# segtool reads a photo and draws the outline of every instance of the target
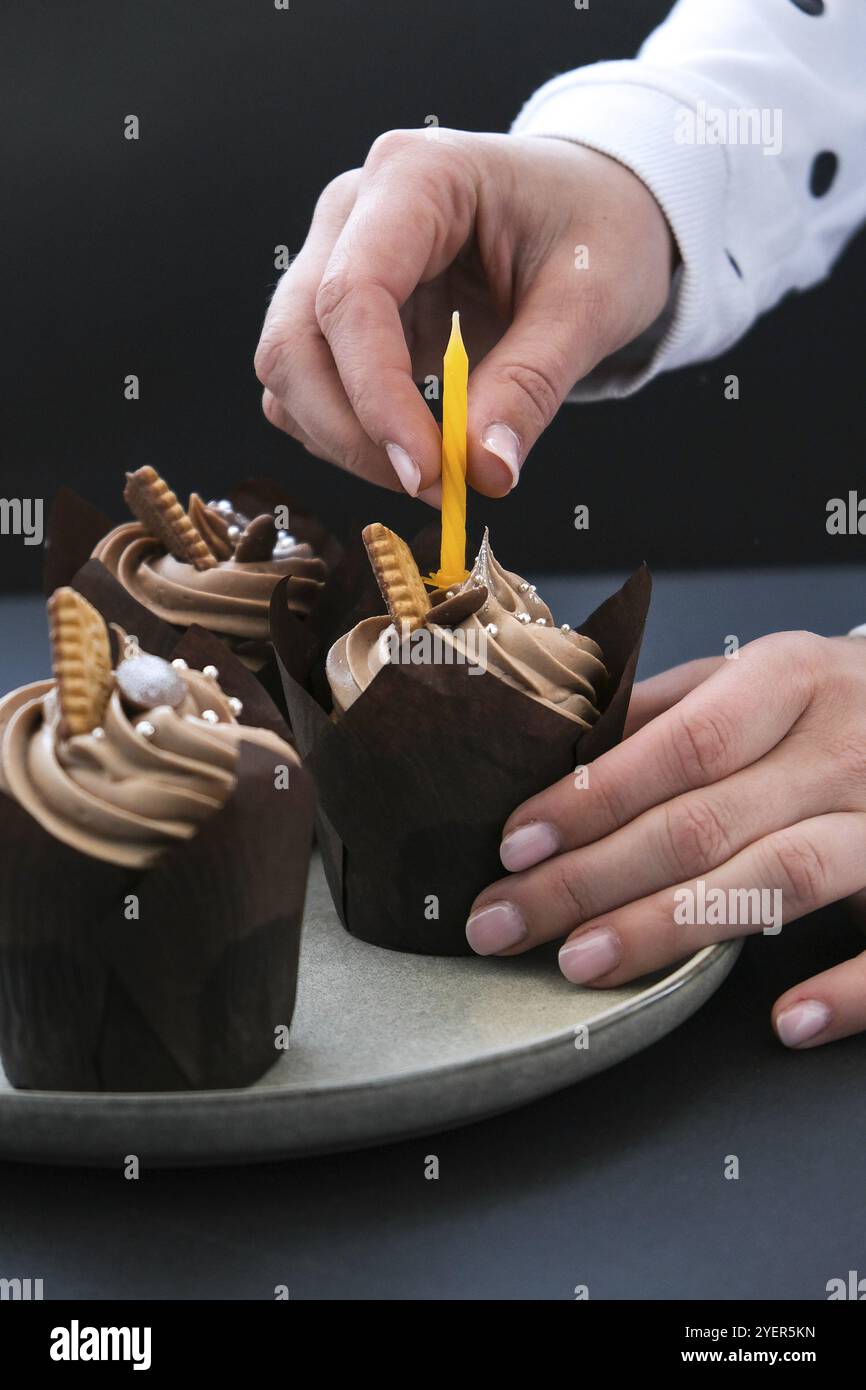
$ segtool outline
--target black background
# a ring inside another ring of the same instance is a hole
[[[263,314],[275,280],[274,245],[300,249],[318,191],[336,173],[361,163],[375,135],[392,126],[422,126],[431,113],[445,126],[504,130],[532,90],[556,72],[582,63],[630,55],[669,8],[667,0],[597,0],[579,13],[568,0],[293,0],[287,12],[264,0],[17,0],[0,15],[0,129],[4,143],[2,300],[4,357],[3,496],[50,496],[68,482],[120,517],[123,469],[154,462],[182,495],[193,486],[211,495],[239,476],[261,471],[279,476],[336,526],[379,518],[409,531],[429,514],[418,504],[370,488],[315,460],[264,422],[251,363]],[[505,502],[474,501],[474,520],[491,520],[499,553],[516,569],[628,568],[644,557],[657,567],[858,560],[864,541],[825,534],[825,501],[859,485],[864,454],[860,337],[866,242],[861,234],[825,286],[786,302],[722,360],[666,377],[626,402],[565,408],[534,452],[517,492]],[[0,547],[0,577],[8,588],[38,585],[39,550],[6,537]],[[590,532],[573,531],[573,507],[583,501],[591,508]],[[741,400],[725,401],[722,380],[729,371],[740,375]],[[125,374],[141,377],[141,400],[124,400]],[[123,139],[124,116],[140,117],[140,141]]]

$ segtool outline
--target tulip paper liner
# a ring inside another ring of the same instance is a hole
[[[169,849],[148,869],[139,872],[105,863],[57,841],[12,798],[0,792],[0,830],[5,850],[0,871],[0,1053],[10,1083],[18,1088],[59,1090],[166,1091],[246,1086],[261,1076],[276,1060],[277,1029],[290,1027],[296,989],[301,922],[312,836],[314,793],[309,773],[292,763],[287,779],[277,775],[274,751],[241,741],[236,788],[224,806],[203,822],[192,839]],[[167,655],[182,656],[193,667],[217,659],[223,689],[254,687],[242,721],[286,731],[274,709],[261,718],[267,698],[246,670],[213,635],[192,628]],[[137,898],[137,916],[129,917],[130,894]]]
[[[650,599],[651,579],[644,565],[578,629],[600,645],[610,679],[600,696],[601,718],[583,734],[572,720],[526,695],[489,672],[472,672],[467,665],[385,665],[346,713],[334,722],[310,694],[303,679],[308,657],[300,627],[275,593],[271,610],[271,630],[296,741],[317,788],[318,839],[335,905],[347,930],[362,940],[391,949],[439,955],[470,954],[464,931],[469,910],[480,889],[503,875],[499,854],[502,826],[519,803],[605,752],[621,740]]]

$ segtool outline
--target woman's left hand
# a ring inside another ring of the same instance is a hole
[[[767,636],[740,649],[736,657],[689,663],[635,687],[625,740],[577,775],[569,776],[518,807],[505,824],[500,858],[510,874],[479,894],[467,924],[468,941],[477,953],[511,955],[564,936],[559,965],[570,982],[613,987],[680,960],[712,942],[763,931],[773,936],[783,924],[866,888],[866,640],[790,632]],[[781,1041],[791,1047],[819,1045],[866,1029],[866,952],[821,973],[785,993],[773,1006],[773,1025]]]

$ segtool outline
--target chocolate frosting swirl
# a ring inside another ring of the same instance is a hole
[[[550,610],[527,582],[502,567],[493,557],[487,532],[469,579],[454,592],[482,586],[489,592],[483,605],[452,628],[436,625],[436,607],[431,608],[425,626],[410,637],[408,645],[432,638],[454,649],[452,656],[475,662],[520,690],[588,728],[598,717],[597,703],[607,677],[601,651],[592,640],[576,632],[555,626]],[[398,639],[388,616],[367,618],[336,642],[327,656],[327,673],[337,712],[345,712],[394,653]]]
[[[260,666],[267,655],[269,629],[268,614],[271,595],[278,582],[288,575],[287,602],[290,609],[302,616],[308,612],[326,576],[326,566],[305,542],[270,560],[245,563],[230,558],[201,571],[167,553],[139,523],[129,523],[113,528],[96,546],[92,557],[102,562],[130,594],[161,619],[179,626],[199,625],[226,638],[250,667]]]
[[[164,704],[145,712],[128,713],[118,688],[112,691],[100,731],[62,739],[58,735],[59,714],[53,680],[23,686],[0,701],[0,786],[52,835],[81,852],[117,865],[140,869],[148,867],[167,847],[192,838],[201,822],[224,804],[235,786],[239,743],[246,740],[273,750],[278,762],[296,766],[299,758],[290,746],[270,731],[237,724],[227,698],[215,680],[195,670],[180,670],[187,692],[177,709]],[[154,729],[149,737],[135,729],[143,719]],[[220,722],[203,720],[204,711],[214,711]]]

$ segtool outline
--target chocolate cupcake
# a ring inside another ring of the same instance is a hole
[[[227,499],[206,503],[194,492],[186,510],[153,468],[147,466],[127,475],[124,498],[137,520],[111,529],[95,546],[92,557],[102,563],[132,596],[162,620],[182,629],[196,623],[224,639],[251,670],[259,672],[269,659],[268,610],[273,589],[285,578],[285,600],[289,611],[303,618],[309,613],[325,581],[327,569],[324,559],[282,526],[281,508],[246,516]]]
[[[398,630],[391,613],[363,620],[334,643],[327,656],[326,671],[336,713],[344,713],[367,687],[383,665],[393,660],[411,663],[422,644],[410,634],[423,628],[437,639],[442,663],[468,663],[489,671],[522,692],[573,720],[585,730],[600,717],[596,702],[608,679],[599,645],[565,624],[558,627],[535,587],[498,564],[490,548],[487,530],[471,573],[462,586],[450,591],[435,590],[428,598],[421,587],[418,607],[400,620],[409,632]],[[373,546],[375,528],[367,528]],[[383,569],[385,590],[390,582]]]
[[[271,605],[271,628],[296,742],[317,784],[320,842],[335,904],[347,929],[359,938],[389,948],[434,954],[470,954],[464,924],[478,891],[501,874],[499,847],[503,823],[518,804],[614,745],[621,738],[650,595],[649,574],[644,566],[580,627],[559,626],[531,584],[497,564],[486,533],[474,567],[464,584],[428,595],[409,547],[378,523],[365,529],[364,539],[388,612],[362,621],[335,641],[327,655],[326,673],[334,701],[330,716],[312,697],[297,626],[286,617],[278,590]]]
[[[221,642],[195,629],[177,643],[172,661],[142,651],[135,636],[115,630],[115,660],[104,619],[80,594],[64,587],[49,600],[54,677],[13,692],[0,701],[0,821],[9,851],[0,868],[0,1054],[12,1085],[44,1089],[183,1089],[246,1085],[275,1061],[275,1031],[290,1025],[295,991],[301,914],[310,848],[313,798],[310,783],[263,692]],[[241,722],[250,716],[236,690],[252,686],[254,713],[271,727]]]

